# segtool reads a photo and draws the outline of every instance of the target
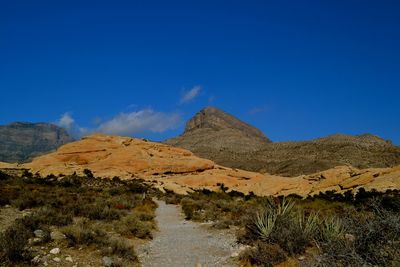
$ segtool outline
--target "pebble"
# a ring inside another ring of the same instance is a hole
[[[51,239],[55,241],[60,241],[66,239],[66,237],[62,232],[58,231],[52,231],[50,234]]]
[[[35,237],[39,238],[43,238],[44,236],[44,231],[39,229],[35,230],[34,233]]]
[[[55,255],[60,253],[60,249],[58,248],[54,248],[51,250],[50,251],[51,254],[55,254]]]
[[[105,255],[102,259],[104,266],[109,267],[113,266],[113,261],[111,257],[106,256]]]
[[[53,261],[57,262],[61,262],[61,259],[57,257],[56,257],[52,259],[54,260]]]
[[[68,256],[64,259],[67,261],[72,263],[73,261],[72,257],[70,256]]]
[[[40,256],[41,255],[38,255],[36,256],[31,260],[33,264],[34,263],[36,264],[40,263],[40,259],[41,261]]]

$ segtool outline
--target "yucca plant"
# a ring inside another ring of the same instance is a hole
[[[343,236],[344,236],[345,230],[343,225],[339,218],[333,216],[325,219],[320,226],[320,231],[321,239],[324,241],[330,241],[335,240]]]
[[[311,238],[314,236],[318,229],[319,221],[319,214],[315,212],[312,213],[307,216],[305,215],[304,211],[302,211],[298,213],[298,221],[301,229],[306,237]]]
[[[276,201],[272,198],[270,197],[266,199],[266,203],[264,205],[266,210],[270,210],[274,212],[277,216],[285,216],[290,214],[293,210],[295,203],[292,199],[283,198],[277,202],[274,202]]]
[[[292,216],[292,211],[295,204],[293,200],[284,198],[280,202],[276,203],[273,198],[268,198],[265,204],[262,208],[257,214],[255,218],[255,222],[254,222],[256,233],[261,237],[259,238],[265,241],[268,241],[271,234],[274,229],[275,224],[278,218],[281,218],[287,216]]]
[[[255,224],[257,234],[258,234],[263,241],[268,241],[269,237],[272,232],[274,228],[277,217],[276,213],[272,212],[273,211],[264,210],[264,211],[257,213],[254,224]]]

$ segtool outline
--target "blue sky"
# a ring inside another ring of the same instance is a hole
[[[372,133],[400,144],[400,1],[324,1],[217,1],[17,1],[0,1],[0,90],[2,98],[0,109],[0,125],[15,121],[56,122],[69,127],[76,133],[99,131],[161,140],[179,134],[183,129],[185,121],[204,106],[211,105],[216,106],[259,128],[274,141],[305,140],[336,133],[355,134]]]

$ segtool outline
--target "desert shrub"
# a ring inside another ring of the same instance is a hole
[[[125,189],[121,187],[113,187],[109,189],[108,190],[108,194],[109,192],[110,196],[115,196],[120,195],[124,193],[125,193]]]
[[[369,266],[361,256],[354,250],[354,246],[350,242],[343,239],[335,239],[324,243],[320,243],[319,246],[321,253],[315,256],[312,263],[309,263],[310,266],[338,267],[357,266]]]
[[[116,220],[120,219],[122,212],[123,211],[114,208],[110,208],[109,206],[104,203],[100,202],[96,202],[96,203],[90,205],[86,205],[81,211],[82,215],[92,220],[105,220],[107,221]]]
[[[124,235],[132,235],[139,238],[144,239],[152,239],[152,234],[153,226],[151,222],[141,221],[136,215],[132,214],[123,218],[117,223],[116,228],[117,232]]]
[[[239,257],[240,260],[245,263],[257,266],[261,266],[270,267],[275,266],[280,263],[286,260],[287,257],[284,251],[278,245],[274,244],[270,244],[262,242],[256,242],[255,246],[247,249],[240,254]]]
[[[86,177],[90,178],[94,178],[94,176],[91,170],[87,169],[84,169],[83,172]]]
[[[147,192],[149,188],[146,184],[143,183],[143,181],[136,179],[129,181],[128,185],[128,190],[132,193],[140,194],[147,193]]]
[[[204,203],[205,202],[199,201],[197,201],[186,197],[182,199],[181,202],[182,209],[185,215],[185,218],[189,220],[199,220],[201,217],[200,212]]]
[[[213,227],[217,229],[226,229],[230,228],[231,225],[234,225],[234,221],[227,219],[221,219],[223,220],[219,220],[213,224]]]
[[[17,220],[13,225],[0,234],[0,262],[15,262],[29,260],[30,256],[26,248],[28,240],[32,233],[21,221]]]
[[[79,177],[75,175],[69,175],[71,176],[67,176],[61,179],[57,184],[63,187],[79,187],[83,184],[82,183]]]
[[[106,241],[106,234],[103,230],[98,227],[93,226],[87,219],[82,219],[84,220],[79,220],[76,224],[64,227],[62,231],[65,235],[70,246],[83,245],[87,245],[96,244],[102,246]]]
[[[28,190],[24,190],[18,197],[17,199],[11,201],[11,204],[20,210],[23,210],[33,208],[44,204],[43,201],[39,195],[39,194],[32,192]]]
[[[134,213],[136,214],[136,216],[140,219],[138,220],[145,221],[153,221],[154,217],[155,219],[155,215],[152,211],[151,213],[142,211],[138,211]]]
[[[11,178],[11,176],[2,171],[0,171],[0,180],[7,180]]]
[[[110,255],[116,255],[121,256],[121,257],[130,261],[137,261],[138,259],[133,246],[123,239],[111,238],[106,242],[107,249],[103,251],[103,254]]]
[[[353,221],[353,234],[355,237],[354,246],[357,253],[367,262],[374,265],[388,266],[391,263],[395,262],[400,265],[400,215],[397,213],[393,213],[381,210],[373,218],[357,219]]]
[[[73,214],[65,210],[61,209],[54,208],[52,207],[46,206],[41,208],[29,218],[31,220],[31,224],[35,223],[38,225],[42,224],[45,225],[63,226],[71,224],[73,221]]]
[[[113,196],[112,198],[107,200],[107,205],[119,209],[126,209],[128,210],[140,205],[142,199],[139,195],[135,194],[131,194],[127,193],[129,194],[121,194]]]
[[[168,204],[173,204],[175,205],[180,204],[182,197],[181,195],[173,194],[167,194],[164,198],[164,199],[167,205]]]

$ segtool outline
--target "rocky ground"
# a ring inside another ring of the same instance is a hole
[[[148,267],[165,266],[163,267],[188,266],[236,266],[230,257],[236,254],[239,248],[235,244],[235,238],[233,234],[227,231],[210,230],[206,225],[184,220],[178,205],[168,205],[158,200],[158,208],[156,212],[159,231],[155,236],[154,240],[140,248],[140,258],[143,266]]]

